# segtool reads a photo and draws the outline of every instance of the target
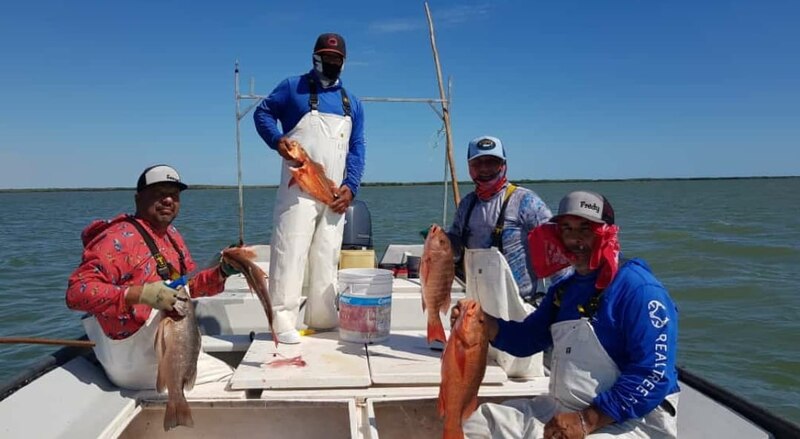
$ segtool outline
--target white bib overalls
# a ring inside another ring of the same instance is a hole
[[[596,395],[612,387],[619,375],[619,370],[600,343],[588,318],[554,323],[550,328],[553,340],[549,394],[530,399],[517,399],[498,404],[483,404],[464,424],[465,437],[472,438],[543,438],[544,425],[557,413],[571,412],[587,408]],[[621,424],[611,424],[589,435],[590,438],[677,438],[677,418],[658,406],[643,418],[629,420]],[[677,411],[678,393],[667,396],[667,400]]]
[[[273,217],[273,231],[271,245],[269,287],[275,318],[274,326],[277,333],[288,331],[296,328],[304,277],[308,277],[308,296],[305,308],[305,323],[310,327],[321,329],[333,328],[339,324],[335,304],[337,271],[344,224],[344,215],[336,213],[327,206],[304,192],[296,185],[288,186],[291,175],[288,162],[284,159],[280,186],[277,193]],[[300,121],[286,136],[298,141],[313,160],[323,165],[328,178],[339,187],[344,177],[346,160],[352,126],[352,117],[326,113],[313,109],[302,117]]]

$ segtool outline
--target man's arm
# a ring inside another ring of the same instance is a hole
[[[289,80],[285,79],[271,93],[268,97],[262,100],[255,110],[253,116],[257,132],[270,148],[277,149],[278,141],[284,136],[277,124],[282,116],[283,105],[290,97],[290,89]]]
[[[125,312],[128,308],[125,299],[126,286],[117,285],[121,279],[121,271],[116,266],[109,262],[109,256],[113,250],[108,248],[113,245],[112,240],[106,238],[89,249],[84,250],[81,264],[72,274],[69,279],[65,298],[67,307],[74,310],[84,311],[96,315],[115,316]]]
[[[663,287],[655,285],[643,285],[638,289],[628,292],[612,304],[625,336],[625,348],[629,358],[627,364],[620,364],[620,375],[612,387],[606,391],[599,394],[593,401],[593,406],[612,418],[617,422],[623,422],[628,419],[642,417],[657,407],[674,388],[677,381],[676,371],[677,345],[677,310]]]
[[[348,186],[353,198],[355,198],[359,190],[365,167],[365,157],[364,114],[362,104],[354,96],[351,100],[353,103],[352,126],[349,144],[349,148],[345,163],[346,175],[342,184]]]

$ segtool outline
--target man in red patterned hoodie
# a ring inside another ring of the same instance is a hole
[[[162,314],[160,310],[182,313],[183,302],[177,300],[177,291],[165,283],[194,271],[196,266],[181,235],[172,223],[179,213],[181,192],[187,188],[174,168],[166,165],[155,165],[144,170],[138,180],[135,197],[136,212],[133,216],[123,213],[110,220],[97,220],[88,225],[81,235],[84,246],[82,262],[70,277],[65,301],[69,308],[90,313],[83,320],[87,335],[95,344],[95,354],[113,383],[122,388],[135,389],[155,389],[157,367],[154,347],[155,333]],[[237,271],[223,262],[192,275],[187,286],[192,297],[216,295],[224,290],[225,277]],[[232,373],[231,368],[222,361],[201,352],[198,362],[197,384],[227,379]]]

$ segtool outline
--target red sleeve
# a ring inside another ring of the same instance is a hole
[[[122,279],[122,273],[130,273],[132,269],[130,265],[132,258],[126,257],[121,248],[126,244],[122,233],[104,233],[87,245],[83,253],[82,262],[69,278],[66,294],[66,304],[71,309],[89,312],[95,315],[103,315],[107,317],[113,317],[127,311],[128,308],[124,301],[124,294],[130,279]]]

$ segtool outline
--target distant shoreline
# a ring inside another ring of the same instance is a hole
[[[562,183],[595,182],[639,182],[662,181],[693,181],[716,180],[738,180],[761,179],[787,179],[796,178],[800,176],[750,176],[748,177],[698,177],[646,178],[602,179],[565,179],[553,180],[531,179],[512,180],[516,184],[529,184],[534,183],[539,184]],[[0,189],[0,193],[58,192],[114,191],[133,191],[134,187],[114,187],[92,188],[34,188]],[[386,187],[409,186],[422,186],[441,185],[442,181],[429,181],[425,182],[363,182],[361,187]],[[214,185],[192,184],[191,189],[237,189],[237,185]],[[279,185],[245,185],[244,188],[250,189],[277,188]],[[460,182],[460,184],[468,184],[472,182],[468,180]]]

